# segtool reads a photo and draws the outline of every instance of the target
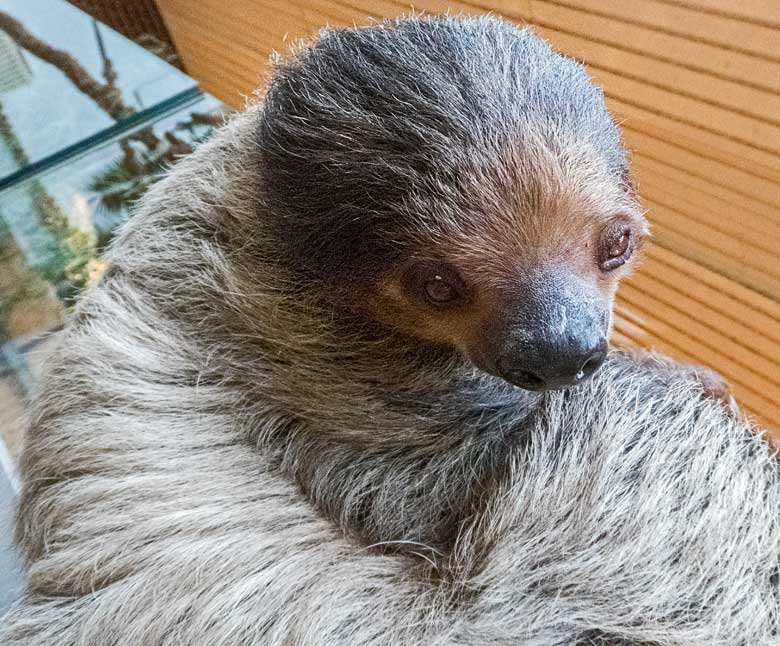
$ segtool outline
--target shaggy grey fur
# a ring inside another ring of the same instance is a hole
[[[266,201],[293,256],[323,279],[340,278],[343,273],[376,273],[420,244],[428,245],[437,233],[444,243],[483,220],[489,211],[527,211],[549,200],[554,164],[579,164],[589,174],[603,173],[618,183],[628,178],[627,158],[617,128],[604,107],[603,96],[580,65],[551,51],[550,47],[533,33],[496,20],[468,21],[438,20],[430,21],[402,21],[388,28],[332,32],[278,66],[267,92],[265,108],[260,118],[259,141],[267,182]]]
[[[780,474],[763,441],[685,374],[615,354],[590,382],[573,390],[530,395],[476,369],[459,355],[424,347],[386,327],[356,320],[332,305],[330,293],[287,255],[264,185],[262,152],[256,137],[265,106],[258,102],[183,162],[145,197],[110,254],[108,275],[82,303],[70,322],[38,402],[23,459],[24,487],[16,535],[30,567],[26,595],[0,627],[2,646],[324,646],[595,645],[755,646],[779,644]],[[499,27],[490,20],[453,23],[488,32]]]

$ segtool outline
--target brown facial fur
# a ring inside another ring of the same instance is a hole
[[[599,156],[575,144],[565,148],[538,142],[535,150],[511,151],[481,173],[465,173],[460,193],[473,196],[473,202],[459,205],[471,216],[465,219],[470,225],[452,230],[440,230],[434,244],[421,241],[419,253],[386,274],[368,297],[374,317],[425,341],[457,348],[481,367],[487,367],[484,357],[485,335],[495,327],[492,323],[508,314],[529,289],[552,274],[583,284],[610,312],[617,285],[635,263],[648,226],[630,188],[619,182],[602,167]],[[468,298],[453,307],[434,308],[409,295],[402,278],[409,266],[420,261],[452,267],[466,286]],[[625,266],[605,273],[599,266],[598,255],[602,234],[618,222],[630,227],[634,252]]]

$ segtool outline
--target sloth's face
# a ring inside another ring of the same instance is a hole
[[[604,97],[577,63],[558,55],[532,33],[493,23],[487,30],[474,24],[448,19],[400,24],[390,29],[333,33],[278,68],[267,94],[258,133],[266,209],[291,260],[334,301],[425,343],[453,347],[483,370],[529,389],[561,388],[581,382],[596,370],[605,357],[615,290],[640,245],[646,227],[627,181],[628,161],[618,131],[605,106]]]
[[[381,296],[374,311],[388,323],[429,342],[455,347],[480,369],[527,390],[561,389],[582,383],[598,369],[606,357],[611,328],[613,300],[620,279],[629,271],[646,234],[646,223],[637,211],[593,213],[590,209],[571,208],[564,214],[538,214],[535,220],[527,215],[503,219],[500,227],[483,217],[473,235],[452,236],[451,245],[421,249],[389,272],[382,281]]]

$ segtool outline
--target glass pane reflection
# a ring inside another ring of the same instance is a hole
[[[0,435],[14,456],[19,454],[27,404],[35,390],[47,350],[52,346],[52,334],[61,328],[66,313],[84,287],[99,278],[103,265],[98,257],[133,204],[172,162],[191,151],[222,119],[223,105],[199,91],[196,81],[62,0],[0,0]]]

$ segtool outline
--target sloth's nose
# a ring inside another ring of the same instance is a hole
[[[602,338],[595,344],[582,342],[578,339],[572,339],[564,344],[536,344],[531,352],[525,351],[514,366],[503,366],[501,371],[506,380],[522,388],[533,390],[541,390],[565,388],[579,384],[588,379],[603,363],[607,355],[607,340]]]

